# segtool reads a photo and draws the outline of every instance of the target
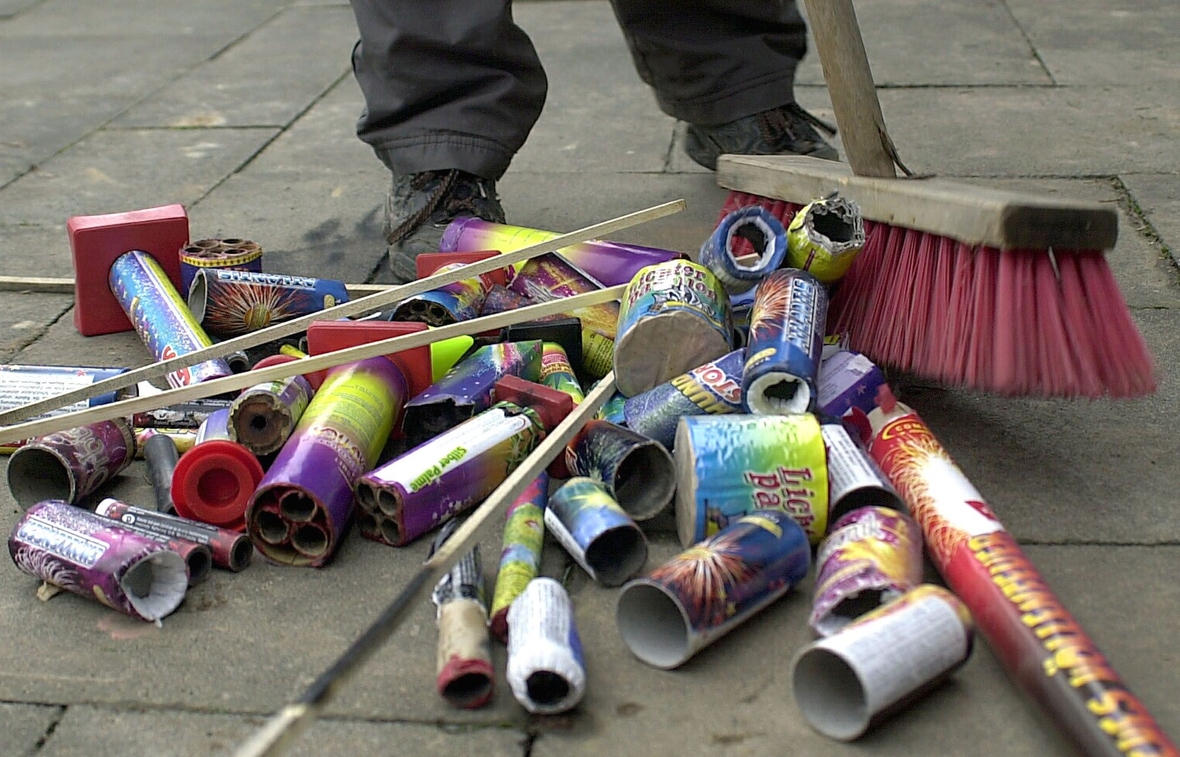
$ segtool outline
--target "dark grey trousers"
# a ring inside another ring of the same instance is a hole
[[[350,0],[361,35],[351,60],[366,103],[356,132],[396,174],[455,168],[490,179],[498,179],[525,141],[544,104],[548,81],[531,40],[513,21],[510,0]],[[795,67],[806,51],[805,26],[793,0],[611,0],[640,77],[653,88],[659,106],[667,115],[696,124],[723,123],[791,102]]]

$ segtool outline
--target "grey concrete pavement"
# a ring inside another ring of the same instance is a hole
[[[1008,400],[927,386],[909,386],[906,393],[1087,630],[1173,738],[1180,738],[1180,590],[1175,576],[1180,562],[1180,286],[1173,258],[1180,246],[1180,4],[1165,0],[856,0],[885,115],[903,157],[912,168],[963,181],[1104,202],[1120,209],[1120,240],[1108,258],[1159,365],[1158,394],[1135,402]],[[357,34],[346,3],[281,0],[0,0],[0,276],[72,276],[65,222],[69,217],[183,202],[194,238],[244,236],[263,245],[267,270],[378,283],[386,279],[380,217],[389,175],[352,131],[362,103],[347,58]],[[614,590],[600,589],[575,569],[569,579],[590,672],[587,699],[567,717],[529,718],[500,681],[491,707],[471,712],[449,709],[433,692],[433,608],[423,605],[341,694],[296,754],[681,755],[1062,755],[1070,749],[982,646],[953,681],[854,745],[830,743],[809,730],[789,694],[789,659],[805,641],[809,582],[676,672],[651,670],[630,656],[613,626]],[[317,572],[256,563],[239,575],[217,572],[159,627],[137,623],[70,594],[39,602],[35,581],[0,559],[0,755],[224,755],[274,710],[304,689],[374,617],[424,558],[426,544],[395,551],[352,534],[331,566]],[[678,197],[688,200],[688,212],[620,233],[616,238],[694,253],[712,228],[726,193],[682,153],[683,127],[661,113],[634,71],[606,0],[539,0],[516,4],[516,17],[533,37],[552,82],[545,113],[498,188],[512,223],[564,231]],[[82,338],[73,327],[71,295],[0,291],[0,361],[31,364],[142,365],[150,359],[134,333]],[[806,107],[832,118],[820,67],[811,55],[800,69],[797,97]],[[140,504],[152,501],[140,462],[104,492]],[[653,528],[649,568],[677,552],[671,533]],[[0,534],[8,532],[19,510],[0,486]],[[565,574],[566,562],[554,544],[545,557],[548,575]],[[485,564],[498,552],[498,533],[484,541]]]

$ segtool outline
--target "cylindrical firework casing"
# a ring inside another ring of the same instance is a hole
[[[212,341],[194,317],[164,271],[153,257],[142,251],[131,251],[122,255],[112,264],[109,275],[110,288],[139,335],[158,362],[209,347]],[[213,359],[167,374],[167,382],[174,388],[232,375],[233,371],[223,359]]]
[[[175,511],[182,517],[233,530],[242,530],[245,525],[245,512],[250,498],[264,475],[263,468],[257,457],[244,447],[230,440],[228,428],[230,409],[226,408],[210,414],[200,427],[193,447],[181,456],[174,471],[172,482],[172,494]]]
[[[817,572],[809,624],[818,635],[827,636],[835,633],[858,617],[894,599],[917,586],[923,579],[922,542],[919,527],[904,513],[887,507],[867,506],[849,512],[834,522],[830,534],[821,544],[816,558]]]
[[[530,581],[539,575],[544,537],[544,511],[548,502],[549,475],[543,471],[508,508],[503,535],[503,546],[492,600],[490,626],[492,633],[506,643],[508,636],[508,610],[512,603],[524,590]]]
[[[120,527],[146,537],[164,545],[181,557],[185,565],[188,586],[194,586],[206,580],[212,571],[213,561],[211,550],[208,546],[199,544],[185,539],[173,538],[130,525],[117,519],[107,518],[114,524]]]
[[[847,513],[862,507],[877,505],[898,510],[904,510],[904,505],[891,484],[862,446],[852,438],[844,426],[838,423],[824,423],[821,428],[827,456],[830,519],[835,520]]]
[[[452,569],[442,576],[436,585],[432,597],[437,609],[438,636],[436,662],[436,688],[440,695],[453,706],[469,709],[481,707],[489,702],[493,692],[494,676],[488,632],[483,575],[479,549],[477,544],[459,560]],[[454,531],[445,527],[434,540],[431,556]]]
[[[544,517],[546,527],[584,570],[596,581],[606,586],[619,586],[642,570],[647,558],[647,541],[642,531],[599,482],[585,477],[575,477],[568,480],[550,496]]]
[[[543,347],[540,374],[540,382],[544,385],[567,394],[574,400],[575,404],[580,404],[585,398],[584,393],[564,348],[555,342],[543,342]]]
[[[172,482],[179,457],[179,448],[171,437],[165,434],[145,432],[146,436],[140,444],[143,456],[146,461],[158,513],[172,514],[175,510],[172,494]]]
[[[156,512],[133,506],[112,498],[105,498],[96,508],[96,514],[120,521],[125,526],[138,531],[145,531],[171,538],[184,540],[209,547],[214,565],[238,573],[247,567],[253,555],[253,546],[248,536],[242,533],[217,527],[182,517]]]
[[[252,497],[247,512],[247,530],[259,551],[274,563],[320,567],[335,553],[353,514],[353,487],[359,477],[374,465],[388,437],[407,392],[407,381],[397,366],[384,356],[333,367]],[[276,542],[271,535],[275,517],[287,526],[287,536]]]
[[[668,669],[681,665],[698,652],[776,600],[805,577],[810,566],[810,550],[805,532],[787,515],[779,510],[761,510],[745,515],[714,536],[689,548],[645,577],[629,582],[619,594],[616,612],[619,634],[638,659],[652,666]]]
[[[807,271],[824,284],[832,284],[842,277],[865,245],[866,235],[860,208],[855,202],[836,197],[812,202],[800,209],[788,226],[786,266]]]
[[[23,365],[0,365],[0,411],[6,411],[24,405],[88,386],[126,372],[127,368],[111,368]],[[117,397],[118,391],[111,391],[41,414],[38,418],[67,413],[113,402]]]
[[[258,273],[262,273],[262,248],[253,241],[236,238],[226,239],[205,239],[196,241],[180,249],[180,291],[187,295],[198,272],[204,269],[229,269],[250,271]]]
[[[128,419],[117,418],[30,439],[11,454],[7,471],[9,488],[18,505],[26,509],[43,500],[56,499],[76,504],[129,466],[136,453],[135,435]]]
[[[188,295],[188,305],[194,317],[213,335],[228,337],[262,329],[269,326],[323,310],[350,300],[345,284],[335,280],[233,270],[203,269],[195,277]]]
[[[616,334],[613,364],[618,390],[628,398],[648,390],[689,370],[732,351],[732,326],[728,295],[712,272],[703,266],[687,261],[677,260],[645,268],[638,272],[624,290]]]
[[[131,417],[134,428],[199,428],[209,416],[218,411],[231,407],[232,400],[206,398],[193,400],[186,402],[137,413]]]
[[[512,604],[508,614],[509,634],[506,677],[516,700],[531,713],[552,714],[568,711],[580,702],[585,693],[586,673],[582,647],[576,624],[571,600],[562,585],[551,578],[539,577],[532,580]]]
[[[781,222],[767,210],[758,206],[747,206],[727,213],[701,248],[699,256],[700,264],[710,269],[730,294],[745,292],[753,287],[769,273],[780,268],[787,253],[786,232]],[[747,261],[744,255],[741,259],[735,252],[734,241],[740,239],[749,242],[757,258]]]
[[[687,546],[714,534],[736,519],[754,510],[775,509],[788,513],[805,529],[812,544],[818,544],[826,533],[828,521],[828,471],[820,425],[813,415],[773,416],[735,414],[718,416],[685,416],[678,427],[674,456],[677,468],[676,521],[681,544]]]
[[[625,403],[628,398],[621,394],[616,392],[610,399],[605,402],[595,415],[595,419],[605,420],[618,425],[626,425],[624,410]]]
[[[741,400],[742,370],[745,358],[744,350],[738,349],[626,400],[623,406],[623,416],[627,427],[660,443],[670,450],[674,448],[676,428],[680,418],[687,415],[742,413]]]
[[[254,386],[244,390],[233,403],[230,411],[228,425],[230,440],[240,444],[255,455],[264,455],[276,451],[285,443],[307,407],[314,393],[309,382],[301,375],[297,374],[286,378]]]
[[[479,317],[486,296],[493,284],[488,276],[478,276],[458,281],[405,299],[394,308],[391,320],[400,321],[419,321],[431,326],[442,326]],[[453,263],[439,267],[434,273],[448,272],[464,267],[466,263]]]
[[[935,686],[969,659],[973,644],[973,626],[970,614],[959,598],[938,586],[922,585],[893,601],[861,617],[840,632],[809,644],[796,655],[792,666],[793,694],[809,725],[824,736],[849,742],[863,735],[869,727]]]
[[[183,600],[188,584],[183,558],[163,544],[127,530],[104,518],[61,501],[51,500],[34,505],[16,522],[8,541],[10,555],[19,569],[46,582],[87,598],[95,599],[111,608],[146,621],[155,621],[173,612]]]
[[[601,482],[614,500],[635,520],[646,520],[654,517],[664,510],[672,500],[676,485],[675,463],[666,448],[658,442],[634,431],[602,420],[589,420],[568,444],[565,451],[566,466],[573,476],[589,477]]]
[[[154,436],[165,436],[171,440],[179,455],[182,455],[194,446],[198,429],[182,429],[160,428],[134,429],[137,446],[137,457],[147,459],[145,454],[144,445]],[[170,495],[170,479],[169,481],[169,497]]]
[[[743,373],[742,402],[747,412],[769,414],[787,414],[812,412],[817,402],[816,384],[822,352],[828,302],[828,296],[822,284],[809,274],[795,270],[780,270],[770,274],[758,284],[751,316],[750,334]]]

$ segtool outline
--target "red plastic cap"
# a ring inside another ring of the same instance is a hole
[[[180,457],[174,472],[172,482],[172,495],[177,515],[235,531],[245,531],[245,513],[249,502],[264,475],[262,465],[255,456],[239,444],[224,440],[211,440],[195,446]]]
[[[428,329],[425,324],[413,322],[332,320],[312,322],[307,331],[308,354],[321,355],[326,353],[421,331]],[[426,346],[395,352],[387,356],[401,369],[408,385],[409,399],[424,391],[433,381],[430,347]]]
[[[279,353],[277,354],[268,356],[261,359],[252,366],[250,370],[256,370],[276,365],[284,364],[290,362],[303,359],[295,356]],[[302,374],[314,390],[318,391],[326,377],[327,369],[313,372]]]
[[[495,382],[493,393],[496,401],[508,401],[520,406],[532,408],[538,413],[547,432],[551,431],[572,412],[575,406],[573,398],[568,394],[534,382],[512,375],[506,375]]]
[[[490,250],[488,251],[451,252],[425,253],[419,254],[416,260],[416,272],[419,279],[433,275],[439,268],[452,263],[473,263],[499,256],[500,251]],[[509,279],[508,267],[504,267],[483,275],[492,283],[507,286]]]

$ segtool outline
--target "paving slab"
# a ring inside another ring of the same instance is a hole
[[[67,277],[73,279],[72,258],[64,218],[61,223],[47,226],[24,225],[20,226],[0,226],[0,235],[3,239],[5,255],[2,271],[4,276],[25,277]]]
[[[48,328],[65,314],[72,307],[72,297],[66,295],[10,293],[0,293],[0,359],[7,360],[22,348],[36,339]]]
[[[34,5],[42,0],[0,0],[0,18],[10,18],[18,14],[22,11]]]
[[[90,337],[82,337],[74,327],[72,310],[46,329],[39,339],[21,350],[11,358],[11,362],[26,364],[102,366],[135,368],[152,362],[152,358],[147,348],[134,331]]]
[[[1154,173],[1120,175],[1120,179],[1130,194],[1131,198],[1142,211],[1151,228],[1159,237],[1160,242],[1166,247],[1174,263],[1180,263],[1180,179],[1174,174]]]
[[[39,741],[44,737],[51,726],[61,718],[62,708],[54,706],[10,704],[0,702],[0,731],[4,736],[0,743],[0,757],[25,757],[36,752]]]
[[[235,36],[243,34],[263,22],[288,3],[284,0],[211,0],[199,3],[189,3],[182,0],[121,0],[117,3],[92,4],[86,0],[42,0],[7,23],[4,32],[12,35],[36,34],[64,38],[93,35],[130,35],[148,39],[174,35],[228,34]]]

